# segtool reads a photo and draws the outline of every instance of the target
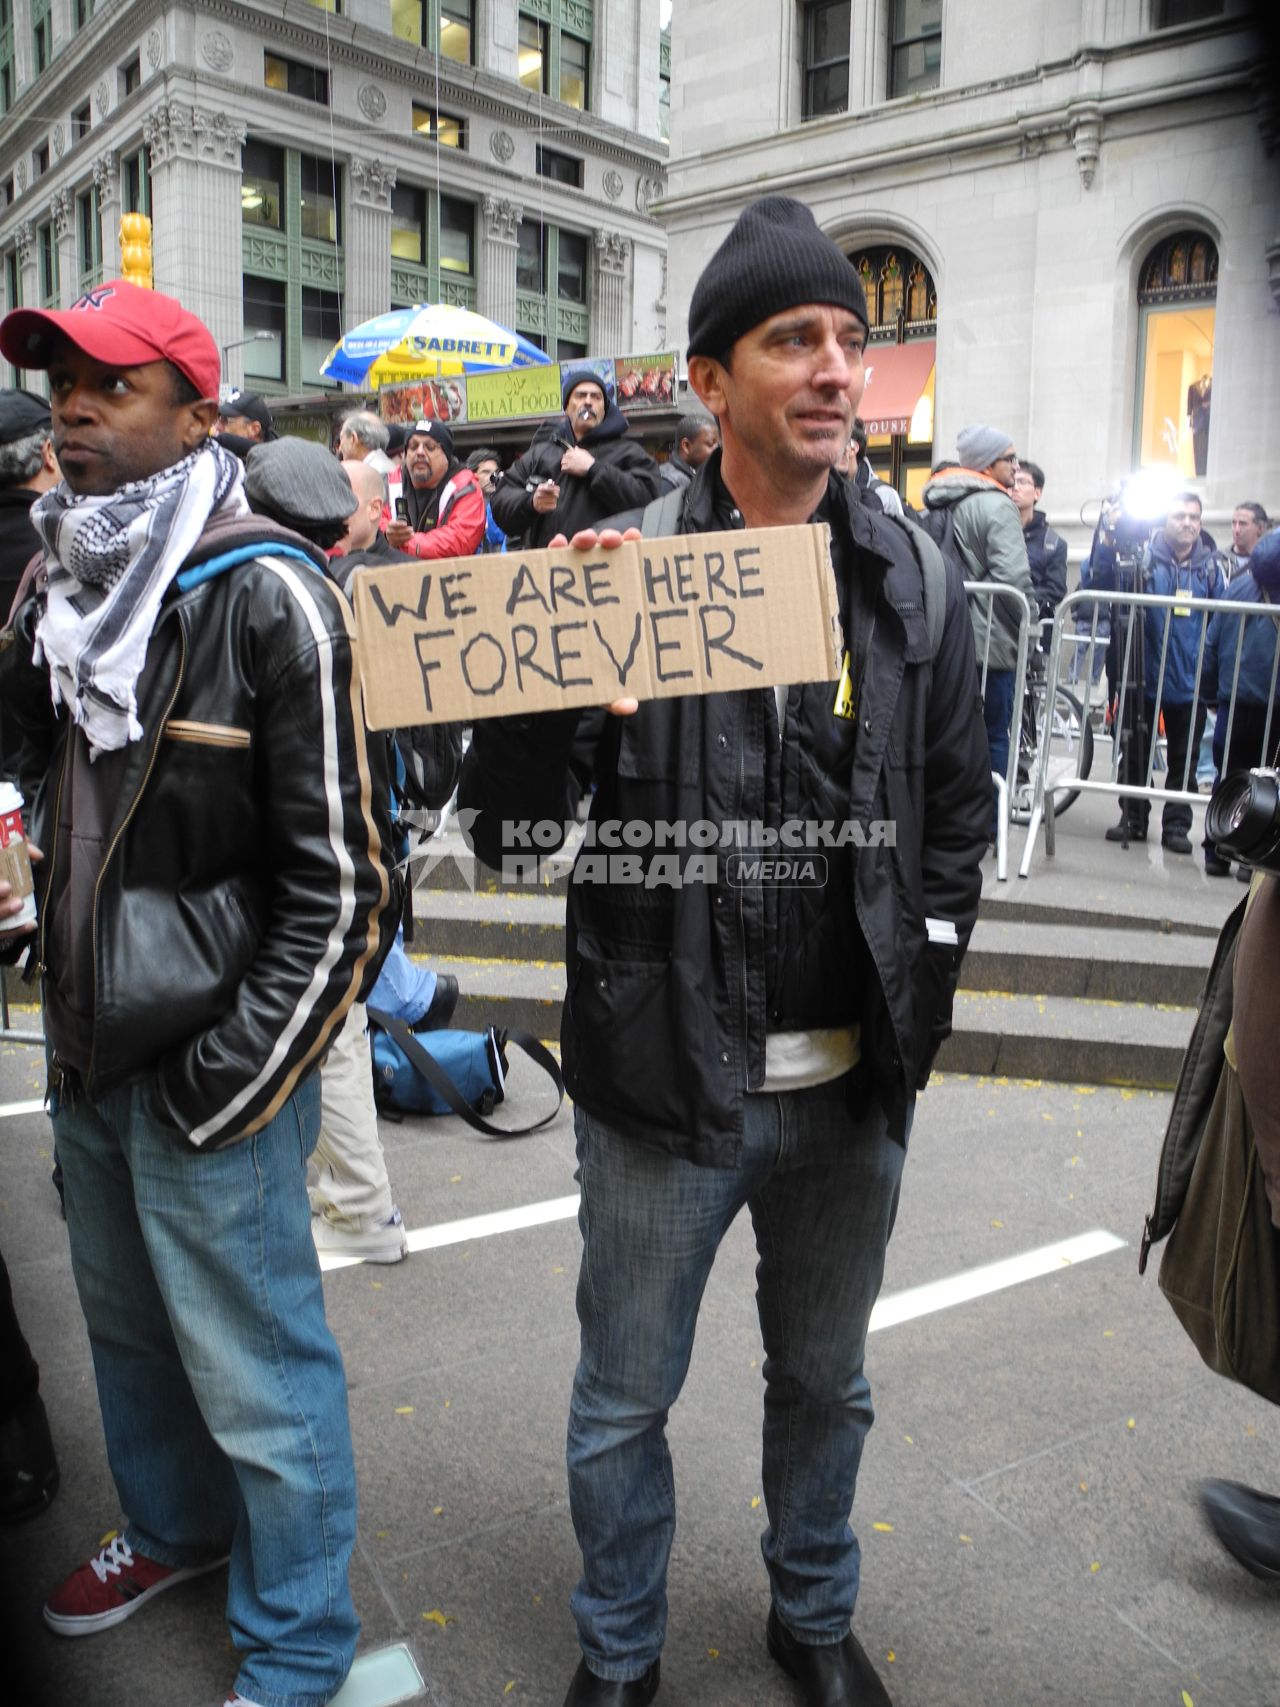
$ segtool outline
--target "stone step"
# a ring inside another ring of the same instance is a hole
[[[1195,1015],[1192,1006],[1141,1004],[1068,995],[996,993],[962,989],[957,996],[953,1035],[945,1045],[938,1066],[951,1071],[1019,1078],[1044,1078],[1068,1082],[1167,1088],[1173,1086]],[[440,957],[431,959],[436,970],[456,975],[462,989],[454,1024],[468,1028],[488,1024],[530,1031],[543,1039],[558,1039],[566,976],[561,961],[545,961]]]
[[[961,972],[962,986],[973,990],[1071,996],[1114,1001],[1161,1002],[1195,1006],[1214,950],[1212,937],[1117,929],[1102,934],[1090,926],[1022,923],[980,916]],[[464,891],[419,891],[414,901],[418,931],[413,948],[425,957],[454,956],[550,962],[564,959],[564,898],[557,894],[471,894]]]

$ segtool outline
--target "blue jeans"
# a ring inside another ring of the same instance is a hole
[[[410,959],[404,947],[403,926],[399,926],[391,949],[367,998],[367,1005],[401,1019],[411,1026],[417,1023],[430,1007],[435,994],[437,974]]]
[[[1015,671],[988,669],[984,697],[984,713],[991,771],[1003,777],[1007,776]],[[991,838],[995,840],[997,827],[997,794],[993,783],[993,804],[991,824]]]
[[[666,1574],[675,1525],[674,1482],[664,1426],[687,1373],[702,1295],[719,1245],[742,1206],[750,1208],[758,1252],[757,1301],[765,1349],[762,1481],[768,1522],[761,1548],[779,1617],[799,1640],[820,1645],[841,1639],[848,1628],[858,1588],[860,1551],[849,1522],[861,1452],[873,1415],[863,1364],[865,1338],[897,1206],[904,1148],[890,1138],[878,1105],[856,1121],[847,1110],[844,1080],[811,1090],[747,1097],[744,1143],[737,1168],[706,1169],[629,1139],[578,1109],[576,1119],[583,1252],[577,1294],[582,1346],[572,1394],[567,1449],[571,1512],[583,1559],[583,1576],[571,1600],[588,1668],[607,1680],[630,1681],[642,1675],[662,1650],[666,1626]]]
[[[72,1266],[90,1338],[108,1456],[132,1548],[166,1565],[191,1566],[230,1551],[227,1617],[243,1659],[235,1688],[262,1707],[325,1707],[352,1663],[359,1628],[348,1588],[348,1565],[355,1538],[355,1480],[341,1355],[326,1323],[306,1185],[306,1162],[319,1133],[320,1075],[312,1072],[271,1122],[252,1137],[202,1153],[160,1115],[147,1078],[93,1100],[64,1095],[52,1121],[64,1173]]]

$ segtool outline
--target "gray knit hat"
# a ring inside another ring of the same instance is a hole
[[[769,195],[746,208],[703,271],[695,287],[690,305],[688,354],[723,358],[742,335],[777,313],[809,303],[846,307],[869,328],[865,293],[855,267],[834,242],[820,231],[808,207],[793,198]]]
[[[317,442],[289,436],[252,447],[246,461],[245,490],[252,508],[289,518],[302,532],[312,525],[322,525],[344,520],[358,507],[355,493],[335,457]]]
[[[1011,435],[988,425],[976,423],[964,426],[957,435],[957,452],[961,466],[981,473],[994,464],[996,460],[1012,449],[1014,441]]]

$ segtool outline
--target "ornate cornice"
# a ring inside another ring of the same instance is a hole
[[[107,150],[93,160],[93,177],[100,203],[104,205],[119,200],[120,194],[120,177],[117,153],[113,150]]]
[[[144,140],[150,151],[152,168],[161,167],[180,157],[201,160],[239,170],[242,150],[247,134],[246,127],[230,119],[225,112],[217,112],[175,101],[162,104],[146,116],[143,127]]]
[[[617,230],[610,231],[602,228],[594,232],[594,243],[598,268],[603,273],[622,274],[626,272],[631,250],[631,240]]]
[[[389,210],[391,191],[396,186],[396,168],[379,159],[369,159],[352,156],[349,163],[350,178],[353,196],[357,203],[383,210]]]
[[[56,240],[61,241],[74,234],[74,198],[68,189],[64,188],[56,191],[51,198],[49,206],[54,225]]]
[[[517,239],[516,227],[522,219],[523,207],[507,198],[493,195],[485,195],[482,204],[487,235],[493,240],[514,243]]]

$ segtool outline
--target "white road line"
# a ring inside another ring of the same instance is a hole
[[[891,1327],[1049,1274],[1124,1247],[1127,1242],[1104,1230],[1096,1230],[1019,1255],[881,1298],[873,1309],[868,1331],[872,1332]]]
[[[579,1197],[577,1193],[570,1196],[410,1231],[407,1244],[411,1253],[446,1246],[571,1218],[577,1215]],[[364,1259],[325,1253],[320,1256],[320,1267],[326,1272],[355,1265]]]
[[[1102,1228],[881,1298],[872,1311],[869,1332],[885,1329],[1036,1279],[1125,1247],[1126,1241]],[[420,1252],[576,1217],[579,1200],[577,1193],[561,1198],[415,1230],[407,1235],[410,1252]],[[356,1265],[364,1259],[325,1253],[320,1256],[320,1267],[327,1272]]]
[[[41,1098],[28,1101],[0,1105],[0,1118],[22,1115],[39,1112],[43,1110],[45,1106],[44,1100]]]

